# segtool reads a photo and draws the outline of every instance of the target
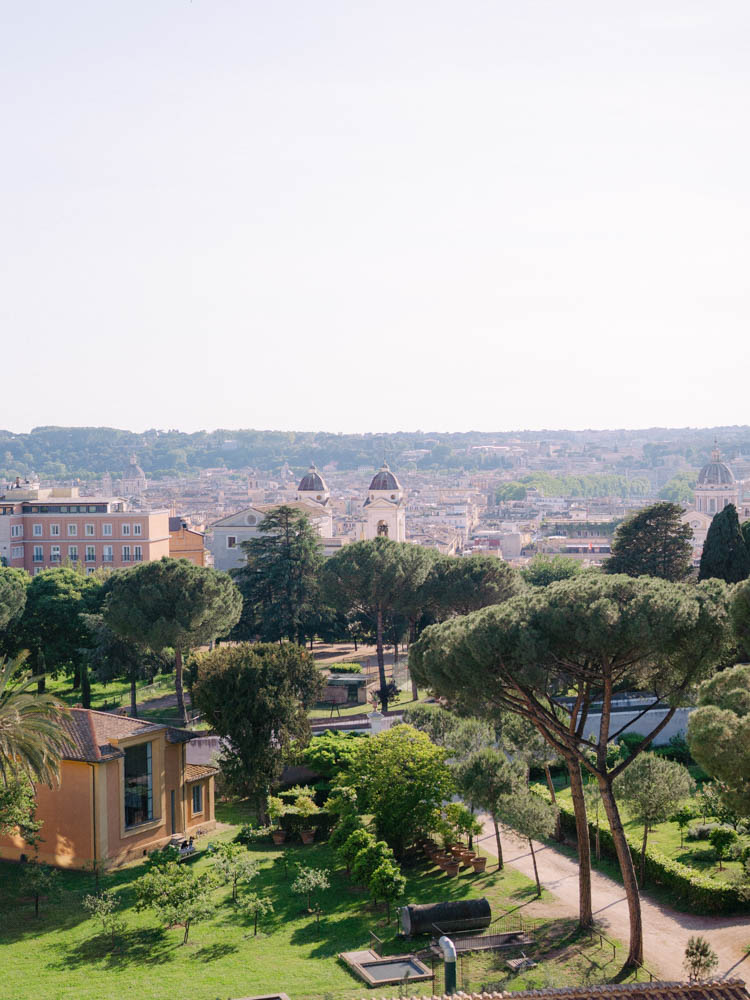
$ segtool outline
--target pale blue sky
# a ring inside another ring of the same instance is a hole
[[[4,151],[0,164],[0,323],[4,348],[0,427],[21,431],[40,424],[106,424],[125,427],[238,427],[361,430],[642,426],[747,423],[750,118],[750,6],[742,2],[571,0],[372,0],[367,1],[92,0],[0,1],[0,122]]]

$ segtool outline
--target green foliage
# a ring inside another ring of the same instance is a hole
[[[362,666],[358,663],[335,663],[330,665],[329,669],[331,673],[340,674],[338,673],[358,674],[362,674]]]
[[[604,564],[605,571],[612,574],[623,573],[633,577],[650,576],[675,581],[683,580],[691,570],[692,552],[692,531],[689,525],[682,523],[682,510],[676,503],[660,502],[640,510],[621,523],[616,531],[612,546],[612,555]]]
[[[351,832],[343,842],[338,850],[338,855],[349,872],[359,852],[376,843],[375,838],[372,834],[360,826]]]
[[[659,492],[660,499],[678,504],[692,504],[694,497],[694,488],[696,484],[696,480],[694,476],[686,473],[680,473],[673,477],[663,486]]]
[[[538,552],[521,571],[521,576],[526,583],[534,587],[545,587],[552,583],[577,576],[582,570],[580,562],[570,557],[561,555],[551,556]]]
[[[527,499],[529,490],[534,490],[544,497],[586,498],[608,496],[628,498],[647,495],[651,489],[649,481],[646,477],[629,477],[617,474],[589,475],[578,476],[570,475],[556,475],[544,472],[534,472],[521,477],[520,480],[502,484],[496,493],[497,501]]]
[[[443,818],[449,827],[452,834],[452,840],[459,840],[479,835],[482,830],[482,826],[470,809],[461,802],[453,802],[444,807]]]
[[[154,909],[161,923],[168,927],[179,924],[184,927],[183,945],[187,943],[190,929],[193,924],[206,919],[213,913],[215,906],[210,895],[213,888],[213,882],[209,874],[196,874],[190,866],[180,864],[174,861],[170,861],[165,864],[153,867],[135,882],[137,910]]]
[[[23,895],[31,896],[34,902],[35,910],[35,916],[39,917],[40,903],[43,897],[51,900],[60,895],[59,872],[50,866],[33,861],[24,864],[20,887]]]
[[[379,898],[385,901],[387,906],[387,919],[390,920],[390,905],[393,900],[401,897],[404,893],[406,885],[406,880],[397,864],[391,860],[385,860],[372,872],[369,880],[368,887],[371,895],[376,902]]]
[[[519,835],[528,839],[550,837],[554,831],[557,819],[557,808],[529,789],[522,786],[512,794],[503,796],[500,801],[500,817],[503,823],[516,831]]]
[[[302,761],[320,776],[330,781],[354,762],[363,738],[359,733],[326,730],[324,733],[314,736],[301,754]]]
[[[0,566],[0,629],[5,629],[12,620],[20,616],[25,606],[29,576],[22,570]]]
[[[446,764],[446,752],[432,744],[426,735],[407,725],[399,725],[366,740],[346,777],[346,782],[356,789],[360,811],[371,814],[378,833],[392,848],[398,857],[418,836],[428,834],[438,817],[442,803],[452,794],[454,785],[450,769]]]
[[[242,913],[248,918],[252,918],[254,926],[254,936],[257,936],[258,924],[258,920],[272,912],[274,908],[272,901],[269,896],[263,896],[257,893],[253,892],[245,895],[241,898],[239,906]]]
[[[123,677],[130,683],[131,693],[130,716],[137,717],[137,695],[136,686],[138,680],[152,680],[159,668],[164,666],[165,660],[163,656],[154,653],[141,644],[130,638],[125,638],[112,631],[105,622],[102,615],[85,614],[81,616],[90,634],[90,645],[86,653],[86,658],[89,668],[99,681],[107,682],[113,679]]]
[[[213,857],[213,864],[216,875],[220,881],[231,886],[233,904],[237,902],[238,887],[242,884],[246,884],[252,881],[258,873],[258,864],[252,860],[244,847],[235,842],[221,842],[217,847]]]
[[[726,803],[739,815],[750,816],[750,665],[742,664],[721,672],[701,685],[698,697],[698,707],[691,713],[688,723],[688,741],[692,755],[705,771],[720,782]]]
[[[264,841],[268,839],[272,832],[273,826],[261,826],[248,823],[241,826],[235,838],[235,842],[247,846],[251,844]]]
[[[690,982],[698,982],[710,977],[711,973],[718,967],[719,961],[718,957],[707,940],[701,936],[691,936],[685,949],[684,968]]]
[[[363,830],[361,818],[355,813],[349,813],[343,814],[333,829],[329,839],[330,846],[338,853],[353,832]]]
[[[10,779],[0,783],[0,836],[12,835],[18,832],[28,844],[35,845],[39,839],[38,834],[43,823],[34,819],[36,800],[33,785],[25,775],[15,779]]]
[[[746,580],[750,574],[750,552],[747,547],[740,526],[736,506],[729,504],[713,517],[704,543],[699,570],[699,580],[714,578],[722,579],[728,583],[737,583]]]
[[[491,555],[476,553],[466,557],[444,556],[434,562],[425,581],[425,603],[441,621],[457,615],[464,615],[488,606],[502,603],[520,592],[523,586],[519,573],[507,563]]]
[[[521,768],[511,763],[502,751],[493,747],[488,747],[473,754],[459,766],[457,773],[457,783],[465,798],[476,808],[489,813],[494,818],[499,818],[502,806],[506,798],[514,795],[523,788],[525,777]]]
[[[274,826],[278,826],[282,817],[286,811],[288,807],[280,796],[268,796],[266,804],[266,808],[271,822]]]
[[[122,935],[125,929],[126,923],[121,911],[121,899],[111,890],[105,890],[95,895],[87,894],[83,900],[83,907],[101,927],[102,933],[110,938],[110,947],[114,949],[117,938]]]
[[[720,826],[711,831],[709,838],[709,842],[714,850],[719,863],[719,867],[720,871],[722,867],[722,861],[726,856],[730,848],[738,842],[738,835],[736,831],[728,827]]]
[[[385,841],[376,841],[363,847],[354,858],[351,868],[352,879],[358,884],[365,886],[369,885],[372,874],[383,862],[393,862],[394,858],[392,850]]]
[[[247,560],[246,565],[232,573],[243,598],[242,615],[232,634],[234,639],[274,642],[281,640],[300,641],[310,633],[310,622],[315,606],[319,604],[318,575],[323,562],[322,547],[319,536],[307,515],[291,506],[282,505],[268,512],[260,523],[257,536],[241,544]]]
[[[308,712],[316,702],[320,691],[320,675],[309,653],[300,647],[287,643],[275,645],[242,643],[232,646],[221,646],[210,652],[194,655],[195,673],[192,688],[193,702],[216,732],[228,741],[221,758],[222,770],[230,786],[257,800],[262,800],[280,775],[285,758],[290,755],[292,747],[304,746],[309,738]]]
[[[22,654],[11,660],[0,659],[0,784],[19,779],[19,775],[51,784],[57,780],[61,756],[67,744],[61,721],[68,714],[65,706],[51,695],[32,693],[31,688],[35,681],[25,670],[26,655]],[[21,800],[16,796],[16,806],[21,806]]]
[[[329,871],[324,869],[317,869],[301,866],[297,877],[291,886],[291,891],[296,894],[305,896],[307,901],[307,909],[311,911],[311,901],[314,893],[330,889]]]

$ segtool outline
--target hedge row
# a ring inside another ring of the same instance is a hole
[[[667,887],[692,912],[707,914],[728,914],[749,909],[742,889],[716,880],[693,869],[647,846],[646,857],[646,882]],[[561,826],[564,833],[575,840],[576,834],[575,817],[572,808],[564,804],[559,804]],[[616,861],[617,857],[613,838],[609,829],[600,826],[600,850],[602,855]],[[638,872],[641,859],[641,846],[628,839],[633,862]],[[589,828],[592,840],[595,835],[595,824],[589,822]]]

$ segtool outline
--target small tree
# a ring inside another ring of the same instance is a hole
[[[191,868],[181,865],[173,860],[153,867],[135,883],[138,910],[149,908],[154,909],[165,926],[180,925],[184,927],[183,945],[187,943],[191,925],[208,918],[216,908],[210,896],[214,884],[208,874],[196,875]]]
[[[518,790],[514,795],[504,797],[501,801],[500,808],[503,822],[528,841],[533,863],[538,897],[542,891],[532,837],[548,837],[553,834],[557,820],[557,809],[526,788]]]
[[[253,892],[243,896],[240,902],[240,909],[246,916],[253,919],[253,936],[257,936],[258,924],[259,917],[263,917],[272,912],[274,908],[270,898]]]
[[[655,824],[666,821],[679,804],[690,795],[694,787],[694,783],[687,769],[682,765],[649,752],[643,752],[616,780],[614,786],[615,794],[624,801],[632,818],[643,824],[643,836],[641,849],[640,878],[641,888],[645,882],[646,855],[648,832]]]
[[[374,901],[382,898],[386,904],[388,922],[390,922],[390,905],[391,901],[403,895],[406,885],[406,880],[395,861],[383,861],[371,874],[369,882],[369,889]]]
[[[59,878],[59,872],[47,865],[32,861],[24,865],[21,881],[21,892],[33,898],[35,909],[35,917],[39,916],[40,903],[42,896],[50,900],[60,895]]]
[[[604,564],[605,571],[612,574],[623,573],[633,577],[642,576],[658,577],[672,581],[683,580],[690,571],[692,550],[691,541],[692,532],[690,526],[682,523],[683,510],[678,504],[662,501],[642,509],[625,520],[618,526],[612,544],[612,555]]]
[[[691,936],[686,947],[683,966],[688,976],[690,982],[697,982],[708,978],[718,965],[718,957],[711,947],[709,942],[701,936]]]
[[[501,802],[522,784],[523,778],[520,770],[509,763],[503,753],[495,748],[487,748],[474,754],[458,769],[457,782],[464,795],[476,808],[487,811],[493,820],[498,858],[498,869],[503,869],[503,856],[499,825]]]
[[[736,831],[730,828],[721,826],[711,831],[709,838],[710,843],[714,850],[719,863],[719,870],[723,870],[722,861],[726,856],[731,846],[737,843],[738,835]]]
[[[311,901],[313,893],[330,888],[329,874],[328,870],[301,867],[296,880],[292,883],[291,890],[296,894],[305,896],[307,901],[307,911],[311,911]]]
[[[231,842],[223,842],[218,845],[213,860],[214,867],[221,881],[232,886],[232,903],[237,904],[237,892],[239,884],[248,884],[257,874],[259,865],[250,858],[245,848],[238,844]]]
[[[348,874],[350,874],[353,863],[358,854],[364,849],[375,844],[375,837],[369,832],[360,827],[353,831],[338,850],[338,854],[345,866]]]
[[[393,852],[385,841],[378,841],[364,847],[355,857],[352,867],[352,877],[355,883],[367,887],[374,871],[384,862],[393,862]]]
[[[750,572],[750,555],[741,530],[736,508],[731,502],[713,517],[707,533],[702,552],[699,570],[699,580],[714,578],[722,579],[729,583],[736,583],[746,580]]]
[[[694,811],[690,806],[684,805],[677,810],[672,817],[672,821],[676,823],[680,831],[681,842],[679,847],[683,848],[684,844],[684,832],[694,817]]]
[[[126,922],[120,910],[121,900],[111,889],[92,895],[86,895],[83,900],[83,908],[88,911],[92,918],[100,924],[103,934],[109,935],[111,948],[115,947],[116,940],[125,930]]]

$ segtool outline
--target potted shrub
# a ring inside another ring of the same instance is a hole
[[[269,796],[267,800],[267,810],[271,823],[274,828],[272,831],[272,837],[274,844],[280,845],[285,842],[286,832],[280,825],[281,817],[287,812],[287,808],[281,798],[276,796]]]
[[[294,808],[298,817],[300,836],[304,845],[310,844],[313,842],[315,834],[315,828],[309,826],[309,822],[312,816],[319,812],[319,807],[316,805],[311,796],[304,794],[300,794],[296,800]]]

